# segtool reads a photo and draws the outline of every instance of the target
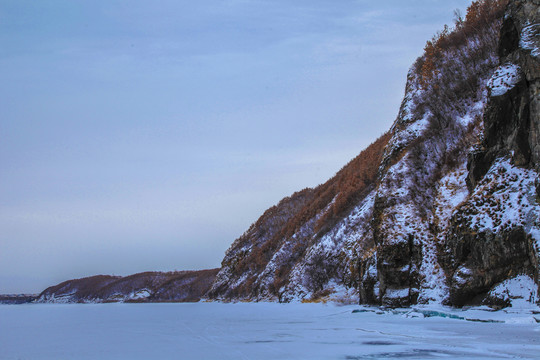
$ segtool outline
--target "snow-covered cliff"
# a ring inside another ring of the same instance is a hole
[[[539,62],[539,2],[535,0],[514,0],[506,7],[506,1],[480,0],[472,3],[464,19],[458,19],[453,29],[446,28],[427,43],[424,53],[409,70],[404,100],[393,127],[326,183],[293,195],[265,213],[248,231],[232,244],[208,296],[213,299],[240,300],[308,301],[330,299],[400,306],[437,301],[460,306],[474,301],[507,306],[509,300],[499,290],[514,279],[529,286],[518,295],[537,302],[540,219],[538,172],[540,164],[540,113],[538,84]]]

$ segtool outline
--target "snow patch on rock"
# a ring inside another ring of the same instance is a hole
[[[526,275],[520,275],[511,279],[505,280],[489,292],[490,296],[502,299],[502,300],[510,302],[512,307],[527,307],[539,300],[538,297],[538,288],[533,279]]]
[[[463,284],[467,283],[472,275],[472,270],[466,267],[462,266],[458,268],[453,277],[454,282],[458,284]]]
[[[530,24],[524,27],[522,30],[519,46],[524,49],[530,50],[532,55],[536,57],[540,57],[540,48],[539,44],[540,40],[540,23],[536,23],[534,24]]]
[[[385,293],[384,297],[390,299],[400,299],[405,298],[409,296],[409,288],[403,288],[401,289],[387,289]]]
[[[501,96],[513,88],[521,79],[520,68],[518,65],[511,63],[506,63],[497,68],[487,84],[487,86],[490,91],[491,96]]]
[[[126,296],[125,300],[140,300],[145,299],[151,296],[151,291],[147,289],[141,289],[131,293]]]
[[[490,231],[494,233],[500,232],[506,229],[522,226],[528,234],[534,237],[539,234],[540,224],[540,207],[536,201],[535,182],[537,175],[534,170],[521,168],[512,165],[511,160],[507,157],[497,160],[476,188],[469,201],[465,213],[474,229],[478,231]]]

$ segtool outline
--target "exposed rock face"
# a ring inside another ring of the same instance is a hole
[[[198,301],[209,289],[219,269],[211,270],[171,272],[170,273],[152,272],[141,273],[123,277],[102,275],[66,281],[62,283],[48,288],[41,293],[37,299],[38,302],[72,303],[103,302],[186,302]]]
[[[379,286],[377,266],[377,261],[376,254],[370,254],[369,256],[365,256],[363,259],[359,260],[359,268],[358,272],[359,278],[359,282],[358,286],[359,290],[359,303],[364,304],[371,304],[378,303],[379,297]]]
[[[494,285],[518,275],[523,274],[535,277],[536,268],[534,259],[535,255],[530,240],[522,228],[514,228],[514,229],[495,234],[491,232],[474,233],[469,231],[457,234],[454,239],[449,239],[454,243],[452,258],[458,267],[450,278],[450,304],[461,306],[476,300],[481,300]]]
[[[484,119],[485,128],[484,135],[483,149],[470,158],[470,183],[473,188],[487,171],[496,157],[511,154],[515,165],[533,167],[540,165],[540,51],[540,4],[537,0],[521,1],[510,1],[501,31],[501,37],[498,52],[501,64],[498,79],[492,79],[489,102]]]
[[[518,65],[524,75],[524,88],[516,96],[520,102],[515,108],[518,116],[518,127],[526,130],[515,137],[516,144],[521,142],[530,151],[529,166],[538,166],[540,162],[540,36],[540,0],[521,1],[511,1],[508,10],[508,15],[503,25],[501,41],[499,52],[502,62],[510,62]]]
[[[403,307],[417,302],[419,294],[420,283],[419,282],[419,270],[422,258],[422,252],[420,247],[415,243],[414,239],[411,235],[406,241],[402,241],[391,246],[382,246],[378,253],[378,271],[380,284],[379,288],[382,295],[381,300],[382,304],[394,307]]]

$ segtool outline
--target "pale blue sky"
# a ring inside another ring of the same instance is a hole
[[[97,274],[127,274],[149,270],[196,269],[218,267],[226,249],[264,210],[293,192],[325,181],[388,128],[395,118],[403,93],[407,70],[430,37],[446,23],[452,22],[454,8],[464,10],[471,1],[459,0],[366,1],[278,0],[166,1],[89,0],[0,0],[0,293],[36,292],[63,280]]]

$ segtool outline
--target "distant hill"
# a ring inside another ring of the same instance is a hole
[[[30,303],[36,300],[38,296],[37,294],[18,294],[10,295],[12,294],[7,295],[4,294],[0,295],[0,304],[19,304]]]
[[[115,276],[101,275],[66,281],[46,289],[37,298],[36,302],[71,303],[134,302],[197,302],[208,291],[219,269],[210,270],[169,272],[145,272],[123,277]]]

